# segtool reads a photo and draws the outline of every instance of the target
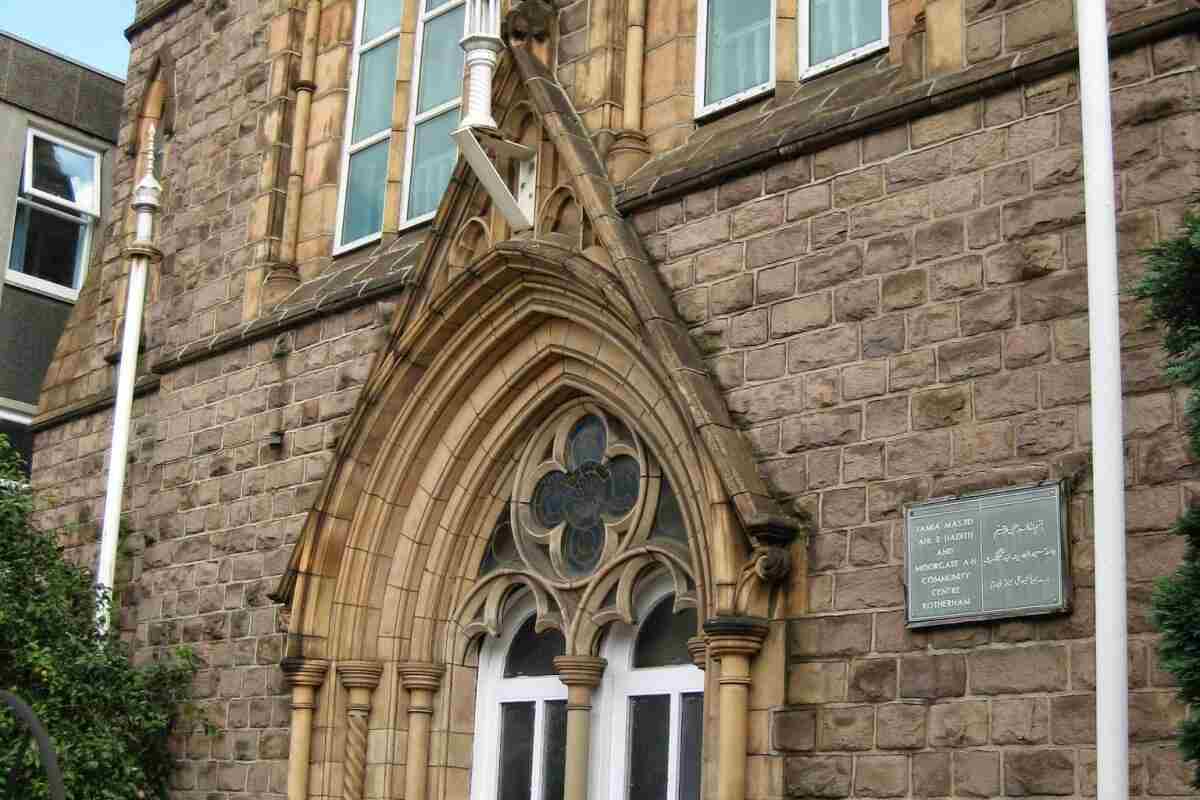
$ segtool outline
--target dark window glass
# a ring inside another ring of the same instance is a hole
[[[564,554],[568,570],[571,575],[581,577],[590,574],[599,564],[602,555],[605,538],[604,529],[600,523],[584,527],[568,526],[563,538]]]
[[[665,695],[630,697],[630,745],[628,790],[627,797],[631,800],[665,800],[668,780],[670,695]]]
[[[509,519],[509,511],[507,503],[499,516],[483,555],[479,571],[479,575],[485,575],[499,568],[519,561]]]
[[[552,629],[540,634],[535,632],[535,616],[530,616],[520,628],[511,645],[508,653],[504,678],[556,675],[553,665],[553,658],[565,654],[565,639],[561,633]]]
[[[703,693],[690,693],[681,696],[680,762],[678,800],[699,800],[701,783],[701,752],[703,729]]]
[[[86,228],[86,223],[66,219],[25,203],[18,203],[15,223],[10,267],[21,273],[46,280],[68,288],[75,288],[76,278],[83,253]]]
[[[628,456],[619,456],[609,461],[608,468],[610,477],[607,483],[607,490],[603,505],[603,514],[610,519],[619,519],[629,512],[635,504],[639,494],[641,471],[637,460]]]
[[[30,465],[32,458],[33,433],[27,427],[18,423],[0,419],[0,436],[7,436],[9,442],[22,458],[22,470],[27,478],[30,474]]]
[[[660,496],[651,533],[652,538],[663,537],[686,543],[687,535],[682,512],[674,492],[669,483],[665,479],[661,485]]]
[[[501,724],[499,800],[529,800],[531,794],[533,742],[535,711],[535,704],[531,702],[505,704],[501,705]]]
[[[566,701],[546,701],[544,708],[545,719],[544,772],[543,800],[563,800],[565,783],[566,729],[567,720]]]
[[[576,469],[589,462],[601,463],[606,447],[606,435],[604,425],[600,418],[594,415],[589,415],[578,421],[572,429],[568,437],[568,457],[570,462],[569,466]]]
[[[634,668],[641,668],[686,665],[693,663],[687,648],[687,640],[697,634],[697,617],[694,609],[687,609],[677,614],[673,613],[674,596],[667,596],[645,618],[638,633],[634,650]]]

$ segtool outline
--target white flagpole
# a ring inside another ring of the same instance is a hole
[[[1091,416],[1093,436],[1093,510],[1095,575],[1097,788],[1098,800],[1125,800],[1128,796],[1128,708],[1126,542],[1124,495],[1124,463],[1114,168],[1106,4],[1101,0],[1076,0],[1080,66],[1080,83],[1085,183],[1091,375]]]

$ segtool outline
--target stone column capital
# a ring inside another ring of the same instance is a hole
[[[768,632],[768,624],[766,620],[758,617],[730,616],[719,616],[707,620],[704,624],[705,638],[709,654],[714,658],[719,659],[727,655],[751,657],[758,653]]]
[[[408,661],[397,663],[397,671],[401,678],[404,688],[410,691],[415,690],[425,690],[431,692],[436,692],[440,686],[445,670],[444,665],[427,662]]]
[[[329,661],[322,659],[316,659],[297,657],[293,657],[282,660],[281,667],[288,685],[294,688],[299,687],[307,687],[318,688],[323,684],[329,667]]]
[[[337,663],[337,674],[343,686],[347,689],[362,689],[373,690],[378,686],[382,673],[382,665],[377,662],[369,661],[346,661]]]
[[[593,688],[599,685],[604,671],[607,665],[606,659],[594,656],[571,656],[566,655],[554,657],[553,664],[560,679],[567,686],[582,686]]]

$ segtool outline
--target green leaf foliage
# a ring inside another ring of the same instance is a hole
[[[19,459],[5,437],[0,434],[0,687],[29,703],[53,739],[69,800],[137,800],[166,797],[173,760],[167,740],[177,719],[189,709],[196,658],[184,650],[159,663],[136,667],[117,633],[99,634],[96,614],[107,610],[107,598],[98,595],[89,572],[64,560],[54,535],[37,530],[30,521],[34,501],[19,468]],[[47,781],[33,738],[26,727],[4,705],[0,708],[0,800],[41,800],[49,797]]]
[[[1150,301],[1152,317],[1164,327],[1164,345],[1168,355],[1167,373],[1173,380],[1187,385],[1191,390],[1186,407],[1189,438],[1193,452],[1200,453],[1200,215],[1188,214],[1179,234],[1158,244],[1146,253],[1147,273],[1137,289],[1137,295]],[[1200,703],[1200,506],[1192,506],[1177,522],[1175,532],[1188,540],[1184,562],[1174,574],[1159,581],[1154,597],[1153,620],[1163,636],[1159,653],[1162,666],[1177,678],[1181,700],[1192,705]],[[1200,764],[1200,715],[1192,714],[1180,731],[1178,745],[1186,760]],[[1199,766],[1193,776],[1193,784],[1200,789],[1200,770]]]

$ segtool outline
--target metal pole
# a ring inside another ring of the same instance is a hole
[[[61,770],[58,766],[56,752],[52,742],[43,724],[29,705],[12,693],[0,690],[0,700],[9,706],[13,713],[28,726],[39,749],[40,760],[47,777],[51,800],[65,800],[65,790]]]
[[[135,190],[132,204],[136,211],[136,234],[134,243],[127,250],[130,268],[121,354],[118,372],[113,425],[100,550],[97,568],[97,585],[110,596],[113,589],[129,440],[133,396],[140,345],[146,281],[149,264],[158,254],[152,242],[154,234],[154,215],[161,203],[161,188],[154,174],[154,128],[150,127],[144,151],[146,161],[145,173]],[[109,620],[108,608],[102,608],[98,614],[98,625],[101,632],[107,631]]]
[[[1091,417],[1093,436],[1093,512],[1095,567],[1097,790],[1099,800],[1125,800],[1128,796],[1128,708],[1126,542],[1124,498],[1124,465],[1115,192],[1106,4],[1100,0],[1076,0],[1080,64],[1081,108],[1084,152],[1091,375]]]

